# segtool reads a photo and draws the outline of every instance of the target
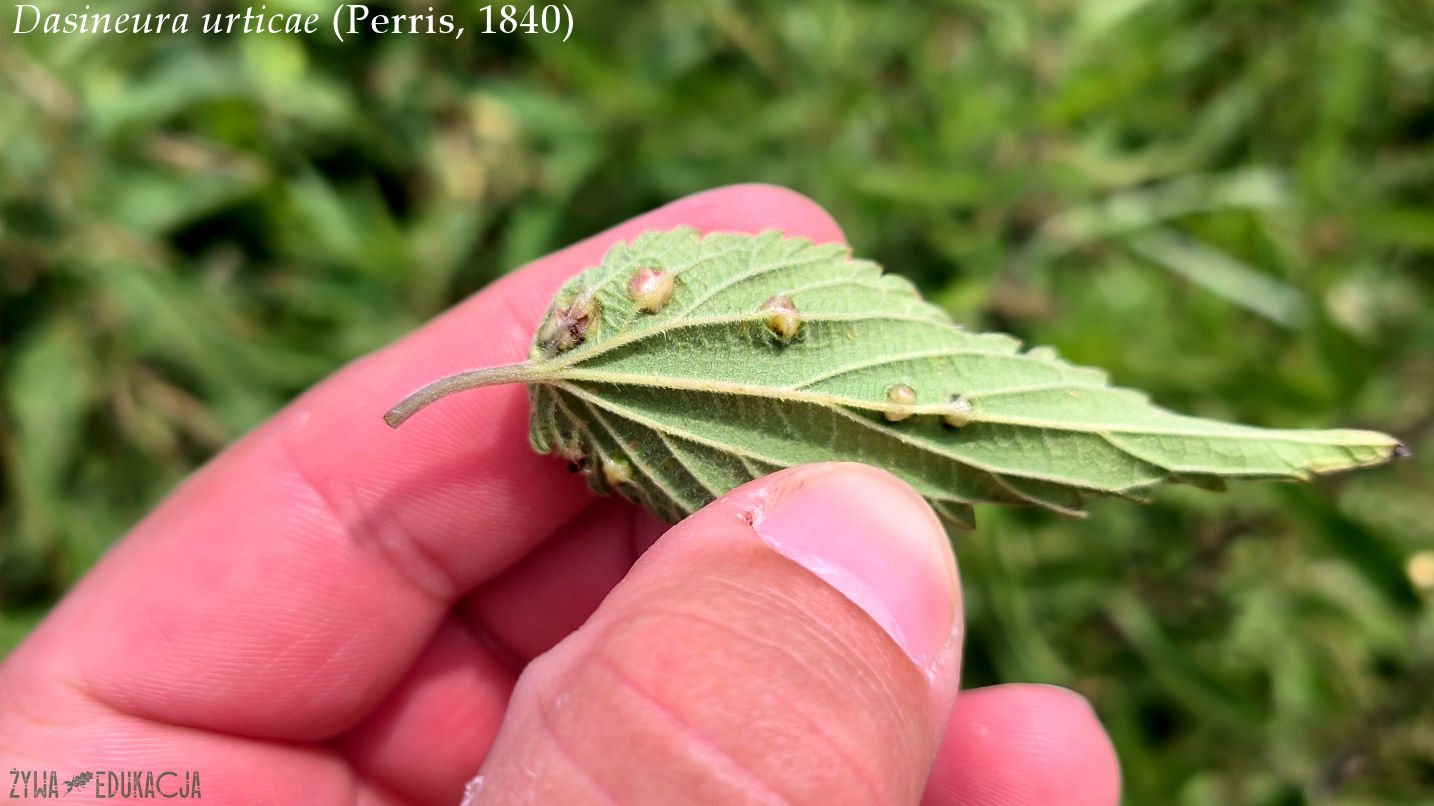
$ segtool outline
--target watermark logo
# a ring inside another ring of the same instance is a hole
[[[66,789],[65,795],[68,796],[71,792],[77,788],[83,790],[94,776],[94,773],[90,771],[84,771],[65,781]]]
[[[10,799],[50,799],[69,798],[73,792],[77,798],[106,799],[120,798],[131,799],[202,799],[199,771],[151,770],[84,770],[62,780],[57,770],[25,770],[11,768]]]

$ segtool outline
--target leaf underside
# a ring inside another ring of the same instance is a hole
[[[735,487],[782,468],[819,461],[857,461],[887,469],[916,488],[951,525],[970,528],[975,504],[1034,505],[1080,517],[1087,493],[1138,498],[1147,487],[1172,480],[1221,490],[1225,478],[1307,479],[1316,474],[1381,463],[1402,449],[1394,438],[1374,432],[1350,430],[1271,430],[1184,416],[1156,407],[1141,392],[1111,387],[1104,371],[1065,363],[1050,347],[1023,351],[1018,340],[1002,334],[966,332],[921,298],[910,282],[867,261],[851,259],[845,246],[784,237],[781,233],[700,235],[692,229],[645,233],[612,249],[600,264],[569,281],[560,292],[522,369],[531,397],[530,440],[536,451],[557,453],[587,471],[595,491],[618,492],[672,523]],[[670,299],[655,314],[641,310],[629,292],[629,281],[641,268],[669,272],[675,281]],[[574,299],[594,310],[576,345],[553,348],[554,325],[569,323]],[[773,330],[763,302],[785,295],[800,324],[790,339]],[[953,428],[943,416],[958,395],[965,425]],[[894,403],[891,388],[900,383],[915,392],[915,402]]]

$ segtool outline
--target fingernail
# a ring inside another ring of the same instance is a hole
[[[867,612],[922,669],[930,669],[941,651],[953,641],[959,610],[959,590],[954,560],[946,534],[936,516],[918,494],[890,474],[859,464],[831,464],[803,468],[780,479],[753,527],[763,539],[787,557],[809,569]]]

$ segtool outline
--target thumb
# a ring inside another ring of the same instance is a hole
[[[771,804],[913,804],[920,799],[957,688],[961,616],[956,568],[945,534],[932,512],[912,489],[886,472],[856,464],[827,464],[792,469],[745,485],[675,526],[645,554],[585,625],[524,670],[475,792],[474,803]]]

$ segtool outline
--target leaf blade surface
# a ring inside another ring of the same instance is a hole
[[[1064,362],[1050,347],[1025,350],[1009,335],[966,332],[921,297],[910,283],[834,244],[817,245],[770,230],[757,236],[677,230],[645,233],[612,249],[601,263],[566,283],[536,334],[528,363],[490,371],[500,381],[525,380],[531,395],[530,439],[535,450],[563,455],[601,492],[619,491],[671,523],[736,486],[781,468],[819,461],[859,461],[886,468],[912,485],[955,525],[971,526],[973,504],[1032,505],[1079,517],[1086,494],[1138,497],[1161,482],[1185,482],[1219,490],[1225,478],[1309,479],[1313,475],[1383,462],[1403,449],[1395,439],[1372,431],[1263,429],[1186,416],[1157,407],[1141,392],[1112,387],[1105,372]],[[661,305],[639,304],[630,286],[638,272],[669,274],[670,294]]]

